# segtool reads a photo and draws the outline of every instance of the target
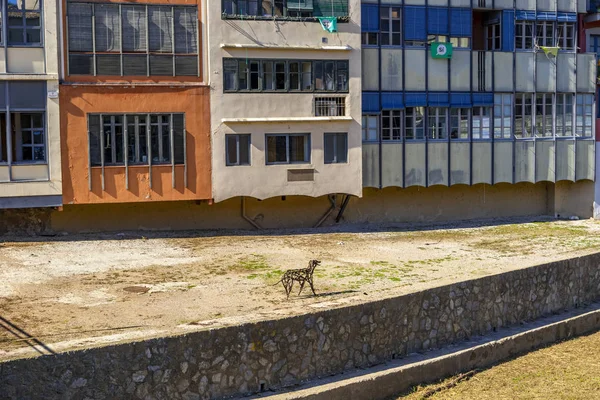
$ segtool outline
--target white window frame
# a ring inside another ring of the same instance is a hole
[[[594,114],[594,94],[576,94],[576,112],[575,135],[576,137],[587,138],[593,137],[594,133],[594,125],[595,121]]]
[[[376,114],[362,114],[362,142],[379,142],[379,136],[380,116]],[[375,131],[375,138],[370,138],[369,133]],[[374,121],[375,123],[375,128],[372,127],[370,123]]]
[[[554,47],[556,42],[555,40],[556,36],[556,27],[555,22],[551,21],[536,21],[535,26],[535,45],[540,46]]]
[[[446,107],[428,107],[427,122],[427,128],[428,136],[427,136],[429,140],[448,140],[449,131],[448,108]],[[434,120],[435,125],[431,125]]]
[[[494,95],[494,111],[493,115],[494,121],[494,139],[512,139],[513,117],[514,108],[513,101],[513,95],[508,93],[498,93]]]
[[[405,140],[410,141],[425,140],[426,135],[425,112],[425,107],[407,107],[404,111],[404,130],[405,134],[404,136]],[[411,117],[411,122],[409,125],[407,121]],[[418,121],[420,121],[420,126],[418,122]]]
[[[577,36],[577,24],[574,22],[557,22],[556,25],[557,45],[563,50],[569,51],[576,50]]]
[[[536,29],[534,21],[518,20],[515,23],[515,50],[533,50],[534,48]],[[527,27],[531,27],[531,35],[527,35]],[[519,26],[521,29],[521,35],[517,34],[517,29]],[[530,44],[528,46],[527,41],[530,40]],[[519,44],[519,37],[520,39],[520,47]]]
[[[473,106],[472,125],[472,134],[473,140],[486,140],[491,138],[490,132],[491,128],[492,111],[492,107],[484,106]]]
[[[515,138],[519,139],[528,138],[532,138],[534,135],[534,131],[535,127],[534,122],[535,111],[534,106],[534,99],[532,93],[517,93],[515,99],[514,113],[515,123]],[[520,124],[520,131],[516,130],[519,125]],[[517,111],[520,106],[520,112]],[[527,111],[527,107],[529,107],[529,112]],[[520,123],[518,122],[520,116]],[[527,128],[528,124],[530,128]]]
[[[574,124],[573,120],[575,115],[575,95],[572,93],[556,93],[556,120],[555,137],[574,137],[574,130],[573,128]]]
[[[501,30],[501,26],[499,22],[492,23],[484,25],[485,39],[485,51],[497,51],[501,50],[502,45]],[[490,34],[490,29],[491,31],[491,37]],[[498,43],[495,41],[498,40]]]
[[[468,140],[471,135],[471,108],[462,108],[454,107],[450,109],[450,140]],[[453,136],[453,129],[456,129],[456,136]],[[463,121],[466,121],[466,128],[463,124]]]
[[[382,141],[401,141],[403,138],[403,120],[404,118],[402,109],[389,109],[387,110],[382,110],[381,117],[381,135]],[[388,124],[386,129],[384,121],[387,120]],[[393,124],[395,120],[398,124]]]
[[[554,97],[552,93],[536,93],[535,104],[535,137],[553,137],[554,127]],[[538,114],[538,108],[542,112]]]

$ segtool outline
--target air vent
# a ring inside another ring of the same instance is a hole
[[[93,55],[83,54],[69,54],[69,75],[94,75],[93,59]]]
[[[125,76],[143,76],[147,75],[147,55],[123,55],[123,67]]]
[[[314,169],[289,169],[288,172],[288,182],[314,181]]]
[[[121,66],[120,55],[96,55],[96,75],[121,75]]]
[[[150,55],[150,75],[167,76],[173,76],[173,57],[170,55],[166,56],[156,55]]]
[[[175,76],[198,76],[198,56],[175,56]]]

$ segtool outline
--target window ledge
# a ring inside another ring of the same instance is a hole
[[[9,80],[33,80],[37,81],[42,80],[58,80],[59,78],[58,74],[54,73],[41,73],[37,74],[19,73],[13,73],[5,72],[0,74],[0,80],[4,81]]]
[[[335,116],[331,117],[294,117],[254,118],[224,118],[220,121],[225,124],[240,123],[267,123],[290,122],[329,122],[348,121],[352,121],[353,118],[349,116]]]
[[[236,48],[247,49],[279,50],[312,50],[335,51],[350,51],[354,49],[348,45],[336,46],[330,46],[326,45],[322,46],[289,46],[283,45],[261,44],[249,44],[229,43],[225,43],[220,45],[221,48],[226,49]]]

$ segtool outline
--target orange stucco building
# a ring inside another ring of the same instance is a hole
[[[65,27],[63,61],[64,78],[60,86],[62,163],[63,171],[63,205],[211,199],[211,169],[209,88],[204,74],[202,48],[202,1],[160,1],[150,0],[121,3],[113,1],[65,1],[63,5],[63,23]]]

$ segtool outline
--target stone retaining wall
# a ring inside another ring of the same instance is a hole
[[[600,253],[436,288],[404,296],[307,315],[192,333],[184,336],[171,337],[9,362],[0,364],[0,396],[14,399],[43,398],[109,399],[118,398],[157,399],[211,399],[278,388],[360,367],[367,367],[414,352],[438,347],[507,326],[576,307],[600,299]]]

